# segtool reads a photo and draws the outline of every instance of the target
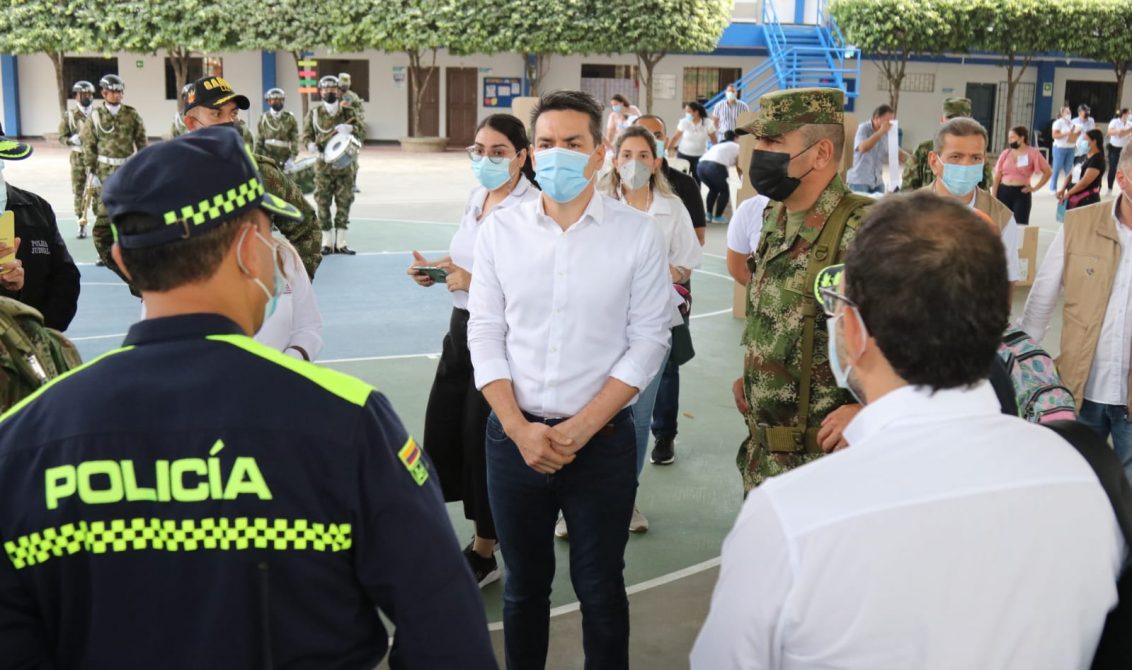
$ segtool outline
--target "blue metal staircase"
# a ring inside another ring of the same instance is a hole
[[[779,21],[774,5],[774,0],[763,0],[762,21],[769,55],[768,59],[733,83],[741,92],[741,98],[755,110],[759,98],[773,90],[821,86],[839,88],[846,92],[847,98],[855,98],[857,94],[856,82],[860,79],[860,53],[849,45],[829,12],[826,0],[818,0],[816,24],[784,24]],[[722,90],[706,103],[708,109],[724,98]]]

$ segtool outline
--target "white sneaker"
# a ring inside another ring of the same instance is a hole
[[[563,516],[560,514],[558,521],[555,527],[554,534],[557,538],[566,540],[568,537],[568,532],[566,522]]]
[[[649,527],[649,522],[637,506],[634,506],[632,516],[629,525],[629,531],[633,533],[643,533],[648,531]]]

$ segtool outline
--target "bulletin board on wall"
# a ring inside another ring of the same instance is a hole
[[[516,77],[483,77],[483,106],[491,108],[511,108],[513,99],[523,95],[521,79]]]

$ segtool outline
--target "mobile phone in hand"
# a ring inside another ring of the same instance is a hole
[[[414,268],[418,274],[424,274],[431,278],[434,282],[443,283],[446,281],[447,273],[444,269],[438,267],[428,266],[419,266]]]

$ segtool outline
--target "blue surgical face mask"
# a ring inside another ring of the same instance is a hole
[[[849,380],[849,375],[853,365],[843,366],[839,357],[837,343],[838,339],[837,330],[837,322],[845,312],[837,316],[827,318],[827,350],[829,365],[837,386],[850,392],[859,403],[864,404],[864,400],[853,387]]]
[[[657,157],[665,157],[666,153],[666,148],[665,141],[659,138],[655,138],[656,146]]]
[[[592,175],[588,179],[584,173],[590,161],[591,155],[556,147],[542,150],[536,153],[536,179],[543,193],[557,203],[567,203],[577,198],[592,180]]]
[[[620,114],[621,113],[623,109],[623,105],[613,105],[611,106],[612,112]]]
[[[255,236],[259,242],[268,246],[272,254],[273,266],[273,286],[271,290],[257,277],[251,274],[243,265],[238,251],[237,257],[242,272],[248,274],[268,299],[264,307],[264,323],[275,313],[279,298],[284,292],[286,279],[281,266],[279,243],[271,239],[263,237],[258,231],[252,229]],[[246,230],[237,247],[242,245],[246,236]]]
[[[500,163],[495,163],[485,156],[477,160],[473,160],[471,164],[473,173],[482,186],[490,191],[499,188],[511,179],[510,166],[514,158]]]
[[[942,180],[948,191],[957,196],[966,196],[972,192],[983,178],[984,167],[982,163],[971,165],[962,165],[943,163],[944,169]]]
[[[692,113],[689,112],[684,114],[684,119],[690,123],[694,121]]]

